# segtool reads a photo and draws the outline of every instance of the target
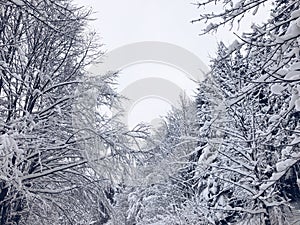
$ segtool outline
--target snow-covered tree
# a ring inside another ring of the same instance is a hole
[[[86,33],[85,28],[89,18],[90,12],[72,5],[70,0],[51,1],[47,0],[2,0],[0,4],[0,166],[0,224],[89,224],[104,223],[109,217],[114,218],[109,201],[113,193],[110,186],[114,180],[119,179],[124,172],[132,150],[132,139],[144,136],[145,132],[142,128],[137,132],[130,132],[113,117],[105,115],[101,109],[115,107],[119,97],[112,87],[115,74],[96,77],[90,77],[84,67],[103,55],[95,41],[95,33]]]
[[[146,224],[260,224],[271,225],[292,223],[289,211],[296,207],[300,197],[299,180],[299,129],[300,91],[299,87],[300,21],[299,1],[293,0],[281,1],[261,0],[236,0],[222,1],[209,0],[196,2],[197,6],[206,8],[206,12],[193,22],[205,21],[209,24],[203,33],[215,32],[220,26],[227,24],[236,25],[249,13],[255,14],[267,4],[272,3],[270,19],[261,25],[253,24],[251,32],[245,33],[228,47],[220,43],[216,58],[213,62],[210,73],[199,86],[196,102],[197,111],[174,111],[167,118],[165,123],[149,149],[140,168],[144,168],[144,177],[149,183],[124,187],[118,194],[115,207],[119,210],[126,209],[121,218],[127,223]],[[208,12],[215,4],[216,8]],[[186,129],[188,123],[192,129]]]
[[[195,103],[184,96],[182,96],[180,103],[180,107],[174,109],[164,118],[164,122],[149,139],[143,149],[144,153],[143,158],[135,167],[135,171],[132,173],[130,181],[125,182],[115,195],[116,204],[113,207],[116,211],[119,223],[128,224],[176,224],[180,221],[185,224],[191,224],[196,221],[195,217],[200,218],[200,213],[196,212],[193,219],[189,217],[191,206],[194,202],[187,202],[188,198],[186,194],[192,190],[189,184],[187,176],[192,177],[186,173],[192,172],[190,161],[194,154],[197,141],[196,110]]]
[[[211,210],[224,212],[231,216],[231,222],[249,224],[288,224],[287,206],[298,200],[299,188],[297,184],[299,156],[298,150],[299,144],[298,139],[299,128],[298,97],[299,73],[298,69],[299,59],[299,38],[300,32],[298,24],[299,16],[299,1],[273,1],[274,8],[268,21],[262,25],[252,25],[252,32],[245,34],[227,48],[223,48],[214,62],[212,67],[211,78],[217,85],[225,107],[223,119],[225,119],[222,127],[223,135],[220,141],[217,157],[208,166],[210,173],[216,175],[208,179],[213,179],[212,187],[216,186],[220,189],[215,195],[220,196],[221,190],[227,187],[231,193],[226,195],[227,200],[221,204],[213,204]],[[219,2],[221,11],[215,11],[202,15],[198,21],[208,21],[209,25],[203,33],[214,31],[220,26],[227,23],[239,22],[249,11],[255,13],[266,1],[249,0],[251,1],[233,1]],[[216,1],[205,1],[197,3],[199,7],[213,5]],[[215,221],[220,221],[225,214],[221,214]],[[208,197],[208,201],[214,200],[211,193]],[[234,212],[238,212],[238,217],[234,217]]]

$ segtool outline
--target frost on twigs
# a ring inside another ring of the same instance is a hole
[[[112,90],[113,76],[104,76],[98,79],[84,80],[85,66],[93,60],[100,57],[98,47],[94,42],[94,36],[83,34],[85,24],[88,20],[89,13],[72,6],[68,0],[54,1],[13,0],[9,1],[0,1],[0,19],[3,29],[0,29],[0,104],[0,217],[0,224],[88,224],[92,221],[100,221],[107,220],[109,207],[108,198],[104,193],[108,188],[107,178],[97,173],[88,161],[97,161],[101,163],[103,155],[96,157],[93,153],[89,159],[85,153],[97,149],[92,144],[101,140],[100,149],[107,149],[111,152],[110,157],[119,162],[118,155],[125,155],[130,148],[119,143],[127,143],[121,127],[112,126],[111,120],[99,113],[95,120],[96,109],[92,105],[111,107],[118,97]],[[89,93],[89,106],[76,111],[74,106],[84,91]],[[109,171],[115,171],[112,165],[103,160],[103,174],[109,175]],[[75,115],[81,117],[82,127],[74,126],[73,120]],[[83,87],[81,94],[77,92],[79,86]]]
[[[210,208],[206,216],[214,221],[238,224],[285,224],[287,220],[285,213],[293,202],[299,201],[300,191],[298,186],[299,174],[299,113],[300,105],[299,84],[300,80],[299,73],[300,48],[299,12],[300,2],[295,0],[288,1],[275,1],[272,7],[270,19],[261,24],[254,24],[251,31],[237,37],[238,41],[227,47],[220,42],[217,58],[213,60],[213,64],[209,78],[214,81],[217,92],[222,98],[225,106],[221,120],[210,120],[207,96],[213,99],[210,92],[199,91],[199,109],[197,114],[207,122],[199,122],[199,139],[200,161],[196,167],[194,175],[200,180],[197,185],[203,200],[200,202]],[[257,14],[257,9],[272,1],[259,1],[255,0],[243,1],[208,1],[200,1],[198,6],[207,9],[196,21],[205,22],[208,26],[204,33],[216,31],[218,27],[227,24],[231,25],[237,23],[249,13]],[[218,145],[214,145],[212,135],[215,130],[222,130],[223,135],[219,138]],[[210,9],[215,2],[220,11]],[[214,147],[214,151],[209,151],[205,146]]]
[[[242,20],[249,17],[248,14],[252,14],[252,16],[255,16],[261,8],[264,8],[264,4],[268,0],[248,0],[250,1],[238,0],[223,1],[217,0],[218,1],[212,0],[205,1],[199,1],[195,3],[202,12],[200,15],[200,17],[191,21],[192,23],[199,22],[208,23],[207,27],[203,30],[203,34],[217,31],[219,27],[227,25],[232,29],[235,25],[239,28]]]

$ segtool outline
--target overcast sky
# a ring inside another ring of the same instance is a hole
[[[76,0],[75,2],[81,5],[92,7],[95,13],[93,17],[98,19],[92,25],[100,35],[105,49],[110,50],[114,49],[128,43],[144,41],[162,41],[178,45],[196,54],[205,64],[209,64],[210,54],[214,55],[216,48],[216,42],[222,40],[226,43],[230,43],[234,39],[234,35],[230,32],[223,29],[222,32],[214,35],[198,36],[204,26],[201,24],[191,24],[190,21],[198,17],[199,13],[197,7],[185,0],[153,0],[149,1],[145,0],[118,0],[114,1],[100,0]]]
[[[198,35],[206,25],[198,23],[192,25],[190,21],[198,17],[200,13],[196,6],[185,0],[114,0],[110,1],[106,0],[75,0],[74,2],[79,5],[83,5],[87,7],[92,7],[94,12],[93,16],[96,20],[90,26],[101,35],[101,43],[104,44],[103,50],[110,51],[131,43],[146,41],[156,41],[174,44],[195,54],[205,65],[209,65],[210,60],[215,54],[217,47],[217,42],[221,41],[229,45],[235,38],[232,31],[229,31],[228,27],[223,28],[217,34],[201,36]],[[144,102],[138,101],[137,108],[131,107],[131,112],[134,114],[129,115],[131,121],[139,121],[143,120],[148,122],[169,110],[171,106],[167,101],[163,102],[161,98],[153,99],[152,103],[146,98]],[[151,76],[150,71],[157,76],[164,73],[160,66],[152,66],[152,68],[145,66],[144,70],[139,66],[125,69],[120,75],[123,76],[121,80],[121,87],[135,80],[130,78],[127,73],[137,74],[137,71],[145,71],[142,77]],[[250,26],[252,18],[245,21],[241,26],[240,33]],[[195,89],[196,85],[191,85],[190,92]],[[262,14],[255,17],[265,17]],[[180,82],[185,85],[187,82]],[[132,126],[135,122],[130,122]],[[145,108],[148,104],[149,108]]]

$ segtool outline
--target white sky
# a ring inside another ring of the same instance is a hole
[[[110,51],[130,43],[145,41],[156,41],[165,42],[177,45],[195,54],[207,65],[209,65],[210,58],[214,56],[217,48],[217,42],[222,41],[226,44],[230,44],[235,38],[231,31],[226,27],[216,34],[212,35],[198,36],[205,25],[199,23],[191,24],[190,20],[198,18],[200,12],[196,7],[190,3],[194,1],[178,0],[88,0],[74,0],[76,4],[93,8],[94,13],[93,18],[98,19],[90,24],[100,35],[102,44],[104,44],[103,50]],[[163,115],[162,108],[166,110],[171,107],[166,104],[163,108],[161,100],[157,99],[153,99],[152,103],[147,99],[148,108],[142,109],[146,104],[139,102],[137,109],[131,109],[132,115],[128,116],[131,118],[130,127],[136,122],[142,121],[149,122],[158,116],[158,112]],[[151,71],[152,75],[158,76],[163,73],[166,77],[166,68],[160,70],[158,65],[151,68],[147,65],[142,69],[140,64],[139,66],[125,69],[121,74],[120,85],[125,87],[127,83],[133,82],[137,78],[136,74],[141,74],[141,71]],[[249,27],[253,18],[249,18],[241,26],[244,31],[245,27]],[[132,74],[132,80],[126,80],[128,72]],[[266,14],[262,13],[260,15],[256,15],[255,18],[264,18]],[[195,87],[195,85],[191,85],[190,93]],[[160,101],[156,108],[152,106],[156,103]],[[182,82],[185,86],[189,81]],[[149,72],[142,76],[149,75]]]
[[[95,12],[93,17],[98,19],[92,25],[102,38],[101,42],[106,46],[103,47],[109,51],[125,44],[143,41],[163,41],[181,46],[197,55],[205,64],[209,65],[209,56],[214,55],[216,48],[216,42],[221,40],[229,44],[235,36],[230,32],[221,31],[223,32],[215,35],[198,36],[202,28],[201,24],[192,24],[189,22],[193,19],[198,18],[199,14],[199,10],[188,1],[184,0],[120,0],[76,0],[75,2],[81,5],[92,7]]]

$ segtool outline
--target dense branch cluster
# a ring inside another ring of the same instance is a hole
[[[0,4],[0,165],[0,224],[101,224],[113,216],[110,207],[112,177],[119,177],[123,174],[132,149],[132,139],[146,135],[143,129],[129,133],[114,117],[105,116],[99,109],[105,107],[109,109],[116,106],[119,98],[112,87],[116,74],[109,74],[97,77],[88,75],[84,67],[102,56],[94,34],[85,32],[90,12],[73,6],[68,0],[2,0]],[[122,162],[122,166],[116,166]]]
[[[296,0],[209,0],[196,3],[199,8],[212,9],[191,22],[205,22],[209,25],[203,30],[204,34],[216,31],[222,25],[238,23],[250,13],[254,15],[266,5],[272,5],[270,17],[266,23],[252,25],[252,31],[239,36],[229,47],[219,42],[217,57],[212,60],[211,71],[199,85],[195,101],[181,97],[181,107],[172,110],[151,138],[144,126],[137,126],[135,130],[129,131],[117,120],[117,116],[108,116],[105,112],[112,108],[117,108],[120,97],[113,89],[115,73],[98,76],[89,76],[85,66],[102,56],[94,40],[96,35],[84,31],[90,12],[72,6],[69,0],[0,0],[0,193],[0,224],[157,224],[169,225],[180,224],[221,224],[259,224],[263,225],[296,224],[298,218],[293,216],[300,208],[300,122],[300,2]]]

